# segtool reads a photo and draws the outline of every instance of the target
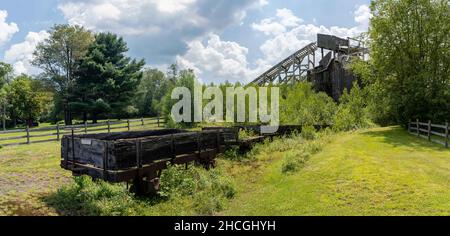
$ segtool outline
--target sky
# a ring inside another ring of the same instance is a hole
[[[64,24],[81,25],[94,32],[113,32],[123,37],[127,41],[129,49],[128,56],[139,59],[145,59],[147,66],[165,71],[170,64],[177,63],[181,69],[193,69],[200,80],[206,83],[230,82],[249,82],[272,66],[309,43],[316,41],[316,33],[332,34],[343,37],[355,36],[367,30],[370,17],[369,0],[32,0],[0,0],[0,60],[12,64],[17,74],[24,73],[35,75],[41,72],[30,64],[35,46],[49,36],[47,32],[54,24]]]

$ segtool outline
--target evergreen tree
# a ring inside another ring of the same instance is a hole
[[[80,70],[77,74],[77,91],[75,92],[77,100],[71,104],[74,109],[86,119],[89,113],[96,124],[99,115],[106,114],[110,114],[122,117],[127,111],[132,110],[129,106],[138,85],[139,85],[142,75],[141,70],[146,63],[142,60],[138,61],[130,58],[125,55],[128,50],[126,43],[123,39],[112,33],[100,33],[95,36],[95,42],[90,46],[86,55],[79,63]]]

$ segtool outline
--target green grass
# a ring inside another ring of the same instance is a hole
[[[45,123],[37,127],[30,129],[30,136],[41,135],[48,135],[50,136],[38,137],[31,137],[30,140],[31,142],[55,139],[57,138],[56,131],[56,126]],[[130,122],[131,129],[132,130],[152,129],[157,128],[157,124],[154,123],[157,121],[150,121],[146,120],[143,127],[141,127],[141,121],[137,120],[134,120]],[[110,124],[111,132],[123,132],[127,131],[127,125],[126,120],[121,120],[126,122],[125,123],[117,124]],[[107,129],[107,124],[95,127],[88,127],[87,132],[88,134],[97,133],[104,133],[108,132]],[[5,138],[18,137],[22,137],[26,136],[26,131],[22,131],[18,132],[2,134],[0,132],[0,139]],[[27,138],[16,138],[18,139],[6,140],[0,140],[0,146],[8,144],[21,143],[27,142]],[[60,137],[70,134],[71,130],[64,130],[60,129]],[[53,127],[55,130],[43,131],[34,131],[44,127],[46,128]],[[79,128],[76,134],[84,134],[84,128]],[[112,123],[118,120],[111,120]],[[97,129],[106,129],[99,131]],[[106,122],[104,121],[98,121],[101,122]]]
[[[226,166],[234,175],[237,185],[237,196],[230,204],[228,209],[219,214],[224,215],[450,215],[450,150],[410,135],[405,131],[397,127],[377,128],[359,132],[336,135],[331,143],[325,146],[322,152],[312,156],[301,169],[294,173],[286,174],[281,171],[284,160],[284,152],[263,153],[258,155],[257,162],[250,166],[246,164]],[[300,145],[294,149],[302,148]]]
[[[136,198],[126,192],[124,184],[114,185],[101,182],[97,183],[85,179],[74,181],[69,172],[59,168],[60,148],[57,142],[0,148],[0,215],[209,215],[213,214],[222,215],[450,215],[450,150],[416,137],[397,127],[364,130],[351,133],[319,135],[297,136],[259,145],[248,154],[238,157],[232,151],[218,159],[218,168],[212,172],[193,167],[186,171],[179,169],[171,169],[163,176],[166,187],[159,198],[148,199]]]
[[[70,173],[64,171],[59,167],[60,159],[60,145],[56,142],[7,147],[0,149],[0,215],[56,215],[55,211],[47,206],[44,202],[40,201],[40,197],[53,192],[64,184],[70,181]]]
[[[53,141],[44,143],[16,146],[0,147],[0,215],[58,215],[58,209],[53,208],[43,201],[42,197],[55,193],[60,187],[72,183],[71,173],[60,168],[60,142]],[[143,127],[133,127],[132,130],[156,129],[157,128],[154,124],[150,124]],[[126,131],[127,127],[120,129],[114,130],[111,132],[119,132]],[[31,140],[40,140],[47,139],[50,137],[42,137]],[[12,134],[2,134],[0,136],[7,135]]]

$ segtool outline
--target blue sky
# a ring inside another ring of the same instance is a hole
[[[131,57],[144,58],[149,66],[164,69],[170,64],[176,62],[183,68],[192,68],[204,82],[235,81],[248,81],[294,51],[314,40],[317,33],[328,33],[343,36],[353,36],[367,30],[370,13],[368,7],[370,0],[200,0],[33,0],[1,0],[0,5],[0,60],[13,64],[17,73],[35,74],[40,72],[29,64],[35,45],[49,36],[46,32],[53,24],[62,23],[79,24],[96,32],[109,31],[119,34],[127,40]]]

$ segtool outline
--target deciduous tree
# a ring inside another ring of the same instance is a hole
[[[79,60],[84,57],[88,48],[92,43],[94,39],[92,33],[81,26],[61,25],[56,25],[49,31],[50,37],[38,45],[34,53],[34,59],[31,63],[43,70],[43,76],[52,81],[59,97],[56,101],[63,103],[55,107],[62,107],[64,114],[64,118],[66,125],[72,124],[72,112],[69,105],[71,101],[75,83],[75,75],[79,68]]]

